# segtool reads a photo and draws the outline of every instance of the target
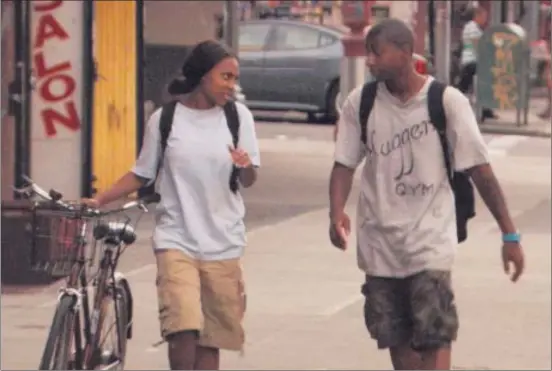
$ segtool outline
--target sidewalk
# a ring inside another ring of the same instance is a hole
[[[326,238],[327,210],[319,210],[252,232],[249,239],[250,246],[244,262],[248,296],[248,312],[246,317],[247,339],[244,355],[226,352],[222,356],[222,368],[233,370],[299,370],[380,370],[391,369],[387,352],[378,351],[365,330],[362,317],[362,298],[359,291],[362,275],[356,267],[354,247],[343,253],[332,248]],[[453,365],[455,369],[546,369],[550,363],[550,301],[548,292],[550,288],[550,244],[545,241],[550,236],[526,234],[525,244],[539,248],[527,256],[530,268],[520,283],[512,286],[501,270],[495,232],[490,217],[481,214],[482,223],[470,229],[471,239],[460,248],[454,277],[461,322],[460,338],[454,347]],[[137,311],[136,337],[130,344],[127,369],[158,369],[166,367],[166,344],[156,347],[151,346],[157,339],[156,306],[146,299]],[[152,285],[153,271],[132,281],[132,287],[145,295],[155,295]]]
[[[482,132],[488,134],[521,135],[536,137],[551,137],[551,119],[542,119],[537,116],[545,107],[546,103],[545,98],[532,98],[530,102],[527,125],[523,125],[523,112],[521,112],[520,126],[516,125],[516,110],[506,111],[496,111],[499,119],[493,120],[486,120],[480,126]]]
[[[244,261],[248,299],[246,322],[247,337],[244,355],[223,352],[221,369],[246,370],[289,370],[293,369],[326,370],[383,370],[391,368],[387,353],[378,350],[366,331],[363,323],[360,287],[363,278],[356,266],[355,241],[351,241],[349,250],[343,253],[330,246],[327,235],[328,210],[321,209],[257,229],[248,234],[248,247]],[[478,217],[470,224],[470,239],[460,246],[454,273],[454,280],[460,317],[460,335],[454,346],[453,365],[455,369],[518,369],[550,369],[550,284],[551,261],[550,226],[526,216],[542,203],[544,193],[526,191],[528,183],[549,189],[551,174],[540,170],[546,166],[529,159],[497,158],[495,169],[508,192],[510,209],[524,231],[523,243],[526,248],[527,270],[522,280],[514,286],[503,274],[499,259],[499,245],[495,223],[478,198]],[[2,295],[2,369],[32,369],[36,367],[53,311],[52,292],[38,292],[25,295]],[[154,346],[159,340],[154,266],[149,266],[131,275],[129,279],[134,296],[134,336],[128,344],[127,370],[168,369],[166,344]],[[147,250],[151,248],[146,240],[132,248]],[[354,202],[350,202],[349,215],[354,216]]]
[[[359,292],[362,275],[356,268],[354,247],[343,253],[330,247],[326,237],[327,210],[317,210],[275,225],[257,229],[248,236],[250,245],[244,263],[248,290],[247,341],[244,355],[223,352],[222,368],[243,370],[264,369],[339,369],[376,370],[391,369],[387,354],[378,350],[365,331],[362,316],[362,299]],[[532,248],[527,257],[529,269],[520,284],[512,285],[501,271],[493,225],[488,216],[480,215],[481,223],[470,228],[470,241],[461,246],[455,272],[455,284],[461,321],[460,337],[454,348],[453,366],[457,369],[546,369],[550,363],[550,235],[526,234],[523,242]],[[38,294],[31,297],[2,297],[2,369],[32,369],[37,364],[53,308],[46,303],[53,298]],[[166,345],[152,346],[159,340],[154,282],[156,270],[150,269],[129,278],[135,296],[134,337],[129,343],[126,370],[167,369]]]

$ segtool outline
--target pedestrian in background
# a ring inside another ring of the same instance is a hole
[[[481,7],[476,7],[472,9],[472,20],[466,23],[462,31],[461,39],[462,43],[462,48],[460,64],[461,64],[461,69],[459,82],[457,87],[463,94],[470,94],[474,86],[474,78],[477,72],[477,47],[479,39],[483,34],[483,30],[487,23],[488,17],[487,11]],[[489,119],[487,118],[496,119],[497,118],[496,114],[489,108],[483,108],[482,115],[483,115],[482,120]]]
[[[366,327],[381,349],[389,349],[394,368],[404,370],[450,370],[452,342],[456,339],[459,324],[451,278],[451,272],[458,242],[454,195],[443,158],[444,154],[439,135],[432,126],[428,111],[429,90],[435,82],[432,77],[417,74],[413,62],[414,37],[408,26],[400,20],[386,19],[373,26],[366,36],[367,64],[377,82],[373,109],[366,122],[360,122],[362,87],[355,88],[345,100],[339,117],[334,164],[330,179],[330,236],[332,245],[346,250],[351,227],[345,207],[352,185],[355,170],[365,159],[362,171],[357,213],[357,249],[358,265],[366,276],[362,291],[365,297],[364,314]],[[453,170],[468,174],[497,222],[502,233],[503,246],[499,254],[506,273],[510,273],[511,265],[515,268],[511,278],[515,282],[523,272],[524,262],[519,235],[509,212],[500,186],[489,162],[488,152],[469,101],[458,89],[449,86],[445,88],[442,98],[442,108],[446,117],[446,140],[450,149]],[[366,141],[362,140],[362,128],[366,124]]]
[[[131,194],[157,178],[159,169],[158,187],[161,199],[157,212],[153,243],[157,265],[157,285],[161,334],[168,342],[168,355],[171,370],[219,370],[219,349],[240,351],[245,343],[242,321],[245,310],[245,295],[240,262],[246,242],[246,232],[244,223],[245,207],[239,190],[229,186],[229,179],[236,169],[238,183],[248,188],[255,183],[260,160],[252,113],[243,103],[234,102],[239,118],[239,146],[235,149],[223,107],[232,99],[239,72],[238,59],[220,43],[207,40],[195,46],[182,66],[182,79],[173,80],[168,90],[176,99],[170,132],[164,154],[161,145],[160,125],[163,109],[157,109],[150,117],[139,157],[134,168],[108,190],[85,202],[97,208]]]

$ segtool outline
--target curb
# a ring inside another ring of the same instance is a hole
[[[506,127],[490,124],[481,124],[480,127],[481,132],[485,134],[517,135],[530,137],[551,138],[551,131],[550,127],[536,128],[512,127]]]

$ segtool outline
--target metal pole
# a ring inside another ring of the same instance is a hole
[[[32,89],[31,82],[31,59],[30,55],[31,39],[31,7],[29,2],[22,2],[14,1],[16,24],[15,44],[16,50],[16,73],[14,86],[16,86],[16,94],[18,94],[17,109],[15,116],[16,131],[15,162],[15,186],[20,187],[23,181],[21,175],[31,173],[30,160],[31,116],[30,118]],[[20,196],[16,194],[16,199]]]
[[[225,43],[237,54],[239,49],[238,44],[239,22],[239,16],[238,1],[225,1],[224,28],[224,34],[223,34]]]
[[[539,40],[539,36],[540,12],[540,3],[536,2],[529,1],[525,3],[526,13],[525,18],[528,19],[528,26],[524,28],[527,30],[528,35],[529,43]]]
[[[520,67],[520,71],[518,73],[518,77],[521,83],[518,92],[518,101],[516,105],[516,126],[521,126],[522,103],[524,107],[527,96],[527,92],[526,79],[524,75],[524,71],[526,70],[526,66],[527,64],[525,56],[523,56],[522,62]],[[524,114],[527,113],[525,109]]]
[[[529,1],[522,4],[525,6],[525,14],[524,19],[526,22],[525,29],[527,33],[527,42],[529,46],[539,39],[539,32],[540,6],[540,2],[536,1]],[[524,122],[523,120],[524,125],[528,125],[528,118],[531,95],[531,71],[536,70],[536,61],[531,58],[530,46],[524,58],[524,69],[522,78],[525,85],[525,94],[523,102]]]
[[[429,0],[427,5],[428,9],[428,25],[429,51],[430,55],[432,59],[432,62],[435,66],[435,9],[435,0]]]
[[[502,13],[502,2],[500,1],[491,1],[490,8],[490,20],[491,25],[494,25],[502,23],[501,21]]]
[[[451,47],[451,25],[452,5],[452,1],[448,1],[444,0],[445,10],[444,24],[445,42],[445,70],[446,82],[448,83],[452,82],[450,81]]]
[[[450,30],[451,20],[450,15],[451,9],[451,5],[450,1],[441,1],[435,1],[436,9],[435,43],[436,48],[435,53],[435,58],[436,76],[438,80],[444,83],[449,83],[450,77],[450,70],[451,28]]]
[[[83,2],[83,43],[82,47],[83,51],[83,86],[84,84],[82,99],[82,138],[81,151],[82,159],[81,182],[81,196],[86,197],[92,197],[96,190],[93,185],[94,181],[92,158],[93,158],[93,117],[95,76],[97,71],[95,71],[94,58],[93,32],[94,26],[94,3],[90,2]],[[137,58],[137,84],[138,112],[142,112],[142,101],[139,97],[142,91],[140,85],[142,81],[139,66],[142,58]],[[142,55],[141,48],[141,41],[136,40],[137,52],[138,57]],[[141,126],[142,120],[142,116],[138,114],[137,119]],[[140,134],[137,138],[143,138]]]
[[[344,54],[341,60],[339,86],[339,93],[336,102],[336,110],[339,114],[341,105],[352,90],[366,81],[367,68],[365,62],[365,50],[363,29],[370,23],[373,1],[348,1],[341,3],[340,8],[343,24],[349,28],[349,32],[344,35],[342,39]],[[357,13],[358,8],[362,9],[361,16]],[[355,18],[353,23],[350,18]]]

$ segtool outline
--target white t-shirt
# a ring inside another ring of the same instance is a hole
[[[391,94],[383,83],[379,84],[375,102],[367,124],[367,146],[363,145],[360,138],[359,109],[362,87],[356,88],[345,101],[340,119],[335,152],[335,161],[348,167],[355,168],[365,159],[361,177],[361,188],[357,213],[358,262],[360,268],[370,275],[386,277],[405,277],[429,269],[450,270],[453,264],[457,242],[454,197],[447,177],[442,149],[437,132],[429,120],[427,105],[427,91],[433,78],[429,77],[425,85],[418,94],[404,104]],[[447,132],[453,166],[458,171],[489,162],[487,150],[468,99],[457,88],[447,87],[444,94],[443,103],[447,118]]]
[[[205,110],[192,109],[178,103],[175,110],[173,123],[158,180],[158,190],[162,198],[157,208],[157,220],[153,238],[155,249],[181,249],[193,257],[203,260],[222,260],[240,257],[246,244],[246,234],[244,222],[245,208],[241,195],[232,193],[229,184],[232,163],[228,147],[233,142],[222,107]],[[149,119],[142,149],[133,171],[136,175],[149,179],[154,179],[161,150],[159,127],[161,109],[157,109]],[[248,153],[254,166],[260,167],[260,155],[255,131],[253,115],[245,105],[236,102],[240,123],[239,142],[238,146]]]
[[[477,58],[477,54],[476,45],[474,45],[474,40],[478,40],[483,34],[483,32],[479,25],[473,20],[466,23],[462,31],[462,39],[463,47],[461,57],[461,64],[465,65],[469,63],[476,62]]]

